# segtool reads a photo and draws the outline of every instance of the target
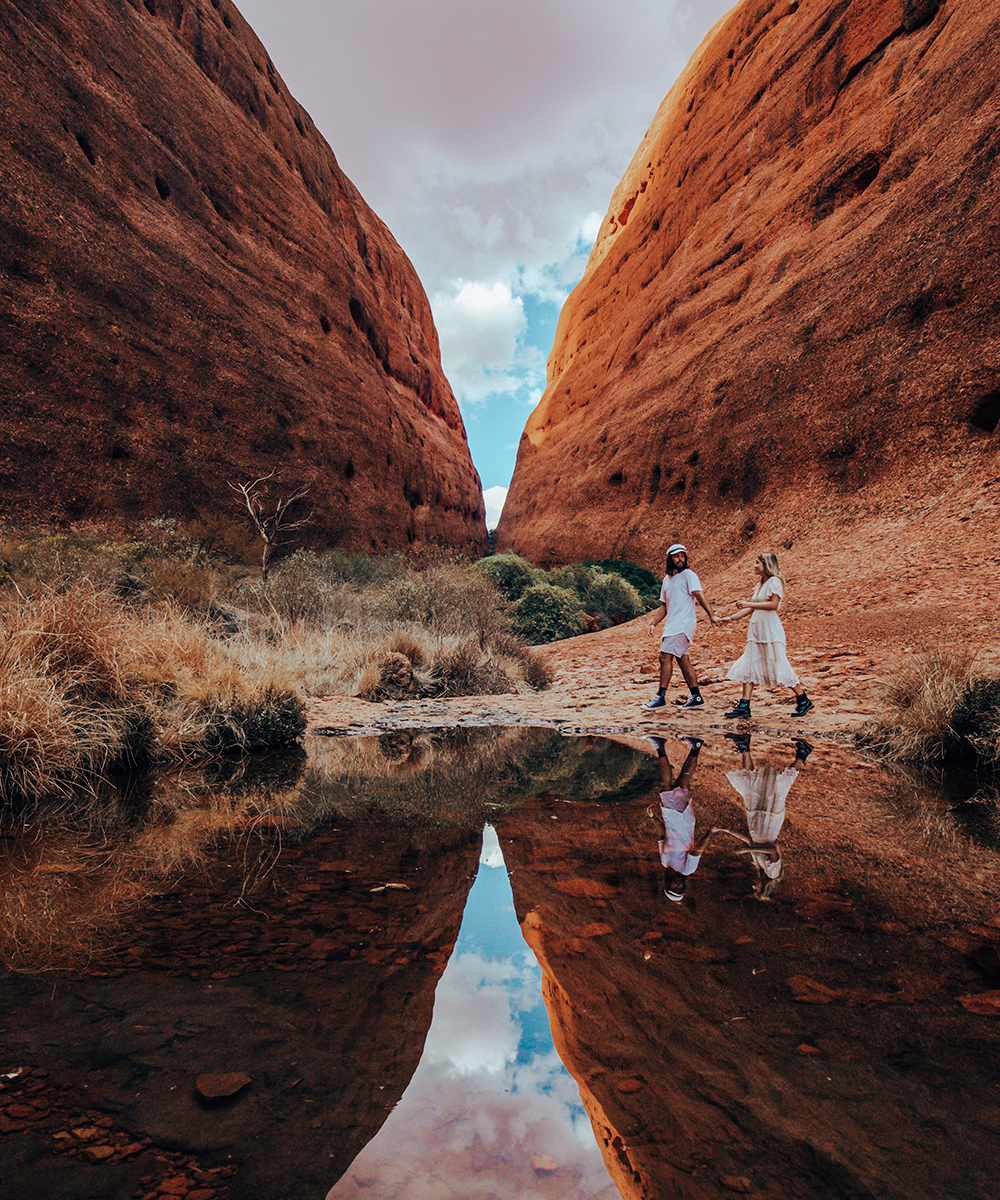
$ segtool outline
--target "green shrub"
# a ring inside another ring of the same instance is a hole
[[[578,596],[571,590],[542,582],[533,585],[524,591],[515,607],[515,622],[520,633],[532,644],[541,644],[574,636],[584,631],[586,627]]]
[[[608,625],[617,625],[632,620],[647,611],[647,607],[635,587],[622,576],[612,573],[598,573],[593,577],[584,601],[588,613],[602,615]]]
[[[603,572],[619,575],[632,585],[641,597],[647,611],[657,607],[662,581],[651,571],[637,564],[624,560],[602,560],[589,564]]]
[[[474,569],[487,577],[506,598],[513,601],[519,600],[527,589],[544,577],[544,573],[531,566],[526,560],[514,554],[505,553],[484,558],[475,563]]]
[[[579,598],[580,607],[588,614],[599,619],[598,624],[604,627],[623,623],[640,615],[649,609],[634,587],[620,573],[603,571],[595,564],[576,562],[551,570],[547,574],[547,581],[554,586],[572,590]]]
[[[575,592],[582,601],[588,593],[597,573],[596,567],[582,562],[576,562],[552,569],[546,573],[546,581],[555,586],[569,589]]]

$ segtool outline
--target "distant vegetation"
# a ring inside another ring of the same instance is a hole
[[[300,549],[273,563],[265,581],[259,568],[260,541],[249,523],[206,513],[191,522],[149,521],[135,538],[117,541],[78,531],[6,541],[0,548],[0,805],[66,795],[81,785],[92,787],[121,770],[287,744],[304,732],[304,696],[339,694],[370,699],[510,693],[546,687],[551,669],[531,646],[633,619],[655,604],[655,578],[632,563],[579,563],[546,572],[513,555],[494,555],[473,564],[447,552],[378,555]]]
[[[858,744],[890,761],[926,764],[973,760],[1000,770],[1000,677],[981,668],[971,653],[937,651],[915,654],[904,661],[894,675],[883,683],[878,697],[883,711],[879,719],[868,722],[857,733]]]
[[[490,556],[479,561],[474,568],[492,581],[512,605],[513,621],[519,633],[533,644],[542,644],[623,623],[657,607],[660,583],[651,572],[635,564],[623,561],[579,562],[545,571],[510,553]]]

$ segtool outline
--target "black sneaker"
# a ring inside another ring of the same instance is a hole
[[[750,702],[742,699],[737,703],[732,710],[725,713],[725,717],[730,718],[750,718],[751,714]]]
[[[813,702],[803,693],[798,699],[795,709],[791,715],[794,717],[800,717],[804,715],[814,707]]]
[[[647,710],[651,710],[665,707],[666,703],[664,696],[658,693],[643,705],[643,708]]]
[[[704,706],[705,702],[703,698],[700,694],[692,694],[687,699],[682,706],[685,709],[692,709]]]

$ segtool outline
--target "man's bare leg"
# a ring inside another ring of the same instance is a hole
[[[659,654],[659,689],[664,692],[669,686],[672,676],[674,659],[674,655],[662,652]]]
[[[688,653],[678,658],[678,664],[684,679],[692,693],[698,692],[699,688],[699,683],[697,675]]]
[[[678,700],[678,704],[682,704],[689,708],[702,706],[704,702],[701,696],[698,678],[688,653],[678,658],[678,662],[682,674],[688,687],[690,694],[689,698],[684,701]]]

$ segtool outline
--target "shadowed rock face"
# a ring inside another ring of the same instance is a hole
[[[308,483],[316,538],[363,550],[441,542],[472,551],[485,547],[484,508],[456,402],[441,370],[437,338],[424,292],[406,256],[339,168],[329,147],[280,80],[265,50],[229,0],[83,0],[69,5],[23,0],[0,15],[0,94],[3,98],[0,245],[0,388],[3,392],[0,498],[6,513],[44,522],[190,514],[196,507],[235,503],[227,484],[278,470],[286,495]]]
[[[1000,139],[995,71],[1000,14],[988,0],[803,0],[739,4],[715,26],[663,103],[614,196],[584,276],[561,312],[544,397],[527,422],[496,541],[542,562],[613,556],[659,564],[663,545],[686,530],[708,552],[739,552],[751,537],[767,534],[778,545],[832,520],[862,521],[908,491],[919,498],[997,467],[999,415],[996,286],[1000,241],[996,219]]]

